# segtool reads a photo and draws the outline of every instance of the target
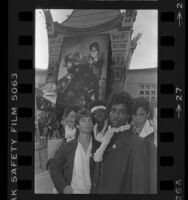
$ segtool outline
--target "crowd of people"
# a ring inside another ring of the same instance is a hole
[[[108,99],[107,103],[100,100],[95,101],[89,108],[79,108],[76,106],[71,106],[66,109],[63,115],[62,120],[62,143],[48,162],[48,169],[55,188],[57,193],[68,194],[157,194],[157,106],[156,102],[150,103],[142,97],[132,99],[130,95],[125,91],[120,93],[112,94]]]

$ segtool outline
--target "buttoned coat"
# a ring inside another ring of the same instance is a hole
[[[148,164],[148,160],[146,146],[143,139],[138,137],[137,135],[133,134],[132,129],[123,132],[115,133],[103,156],[103,160],[96,165],[95,168],[93,180],[92,185],[91,193],[106,194],[147,194],[149,189]]]

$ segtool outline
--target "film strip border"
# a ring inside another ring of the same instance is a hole
[[[179,12],[176,16],[177,9],[176,12],[170,12],[168,11],[160,13],[159,18],[160,25],[159,26],[159,63],[158,80],[159,84],[158,93],[158,102],[159,107],[158,112],[159,120],[158,118],[159,136],[160,146],[158,151],[159,155],[159,163],[158,168],[161,173],[158,177],[160,180],[160,190],[164,192],[169,190],[169,199],[179,199],[183,198],[184,176],[184,163],[182,155],[185,147],[183,143],[185,130],[179,127],[184,127],[184,104],[183,106],[184,98],[184,79],[181,74],[185,68],[183,62],[184,58],[183,51],[181,53],[177,53],[178,48],[181,52],[182,46],[181,48],[182,42],[180,38],[182,34],[183,35],[180,22],[179,23],[178,18]],[[177,79],[177,76],[179,76],[183,79]]]
[[[158,173],[158,195],[163,196],[169,199],[183,199],[184,179],[184,134],[184,86],[185,80],[183,75],[185,67],[184,58],[184,45],[182,37],[185,37],[185,28],[181,20],[179,23],[179,13],[184,12],[183,1],[179,4],[175,4],[176,7],[169,6],[169,8],[163,9],[164,5],[159,8],[159,37],[158,79],[159,123],[159,128]],[[8,159],[9,173],[9,186],[8,197],[11,199],[20,195],[21,199],[29,198],[34,199],[34,136],[35,130],[34,126],[35,116],[34,117],[35,88],[33,79],[35,74],[34,69],[34,11],[31,7],[24,4],[23,9],[20,8],[14,9],[15,4],[11,3],[9,5],[13,12],[10,13],[13,22],[9,28],[9,102],[9,110],[8,147],[9,154]],[[46,195],[44,199],[49,199]],[[30,103],[33,102],[33,107]]]

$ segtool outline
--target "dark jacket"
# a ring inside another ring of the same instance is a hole
[[[73,170],[75,154],[78,143],[78,139],[74,139],[74,140],[62,145],[58,150],[55,155],[53,159],[50,161],[49,166],[50,175],[53,182],[58,193],[63,193],[63,189],[68,185],[71,185]],[[93,157],[91,157],[90,162],[90,174],[91,180],[92,180],[95,163],[93,159]],[[101,144],[99,143],[93,139],[92,142],[92,148],[91,153],[93,154],[99,146]]]
[[[154,132],[150,134],[145,137],[144,136],[145,141],[149,142],[154,143]]]
[[[117,133],[112,137],[111,141],[106,150],[103,156],[103,161],[98,163],[95,168],[94,176],[92,186],[91,193],[108,194],[148,194],[148,183],[149,185],[148,176],[148,166],[146,145],[144,144],[144,140],[133,134],[132,129],[129,130],[124,132]]]
[[[145,140],[148,156],[149,168],[149,193],[152,194],[156,194],[157,192],[157,149],[156,144],[155,146],[153,142],[154,140],[154,133],[152,133],[150,134],[144,138]]]

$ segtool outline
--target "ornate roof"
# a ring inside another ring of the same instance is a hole
[[[60,24],[56,22],[54,22],[55,32],[60,33],[67,35],[89,34],[92,34],[109,30],[118,26],[121,24],[123,16],[120,11],[121,10],[102,10],[104,9],[92,10],[93,9],[86,10],[82,9],[82,10],[77,9],[72,12],[72,14],[65,21]]]
[[[109,10],[97,9],[93,10],[91,9],[87,10],[83,9],[75,9],[69,17],[65,21],[61,23],[61,25],[69,27],[82,28],[91,27],[99,25],[112,20],[118,16],[120,15],[120,10]]]

